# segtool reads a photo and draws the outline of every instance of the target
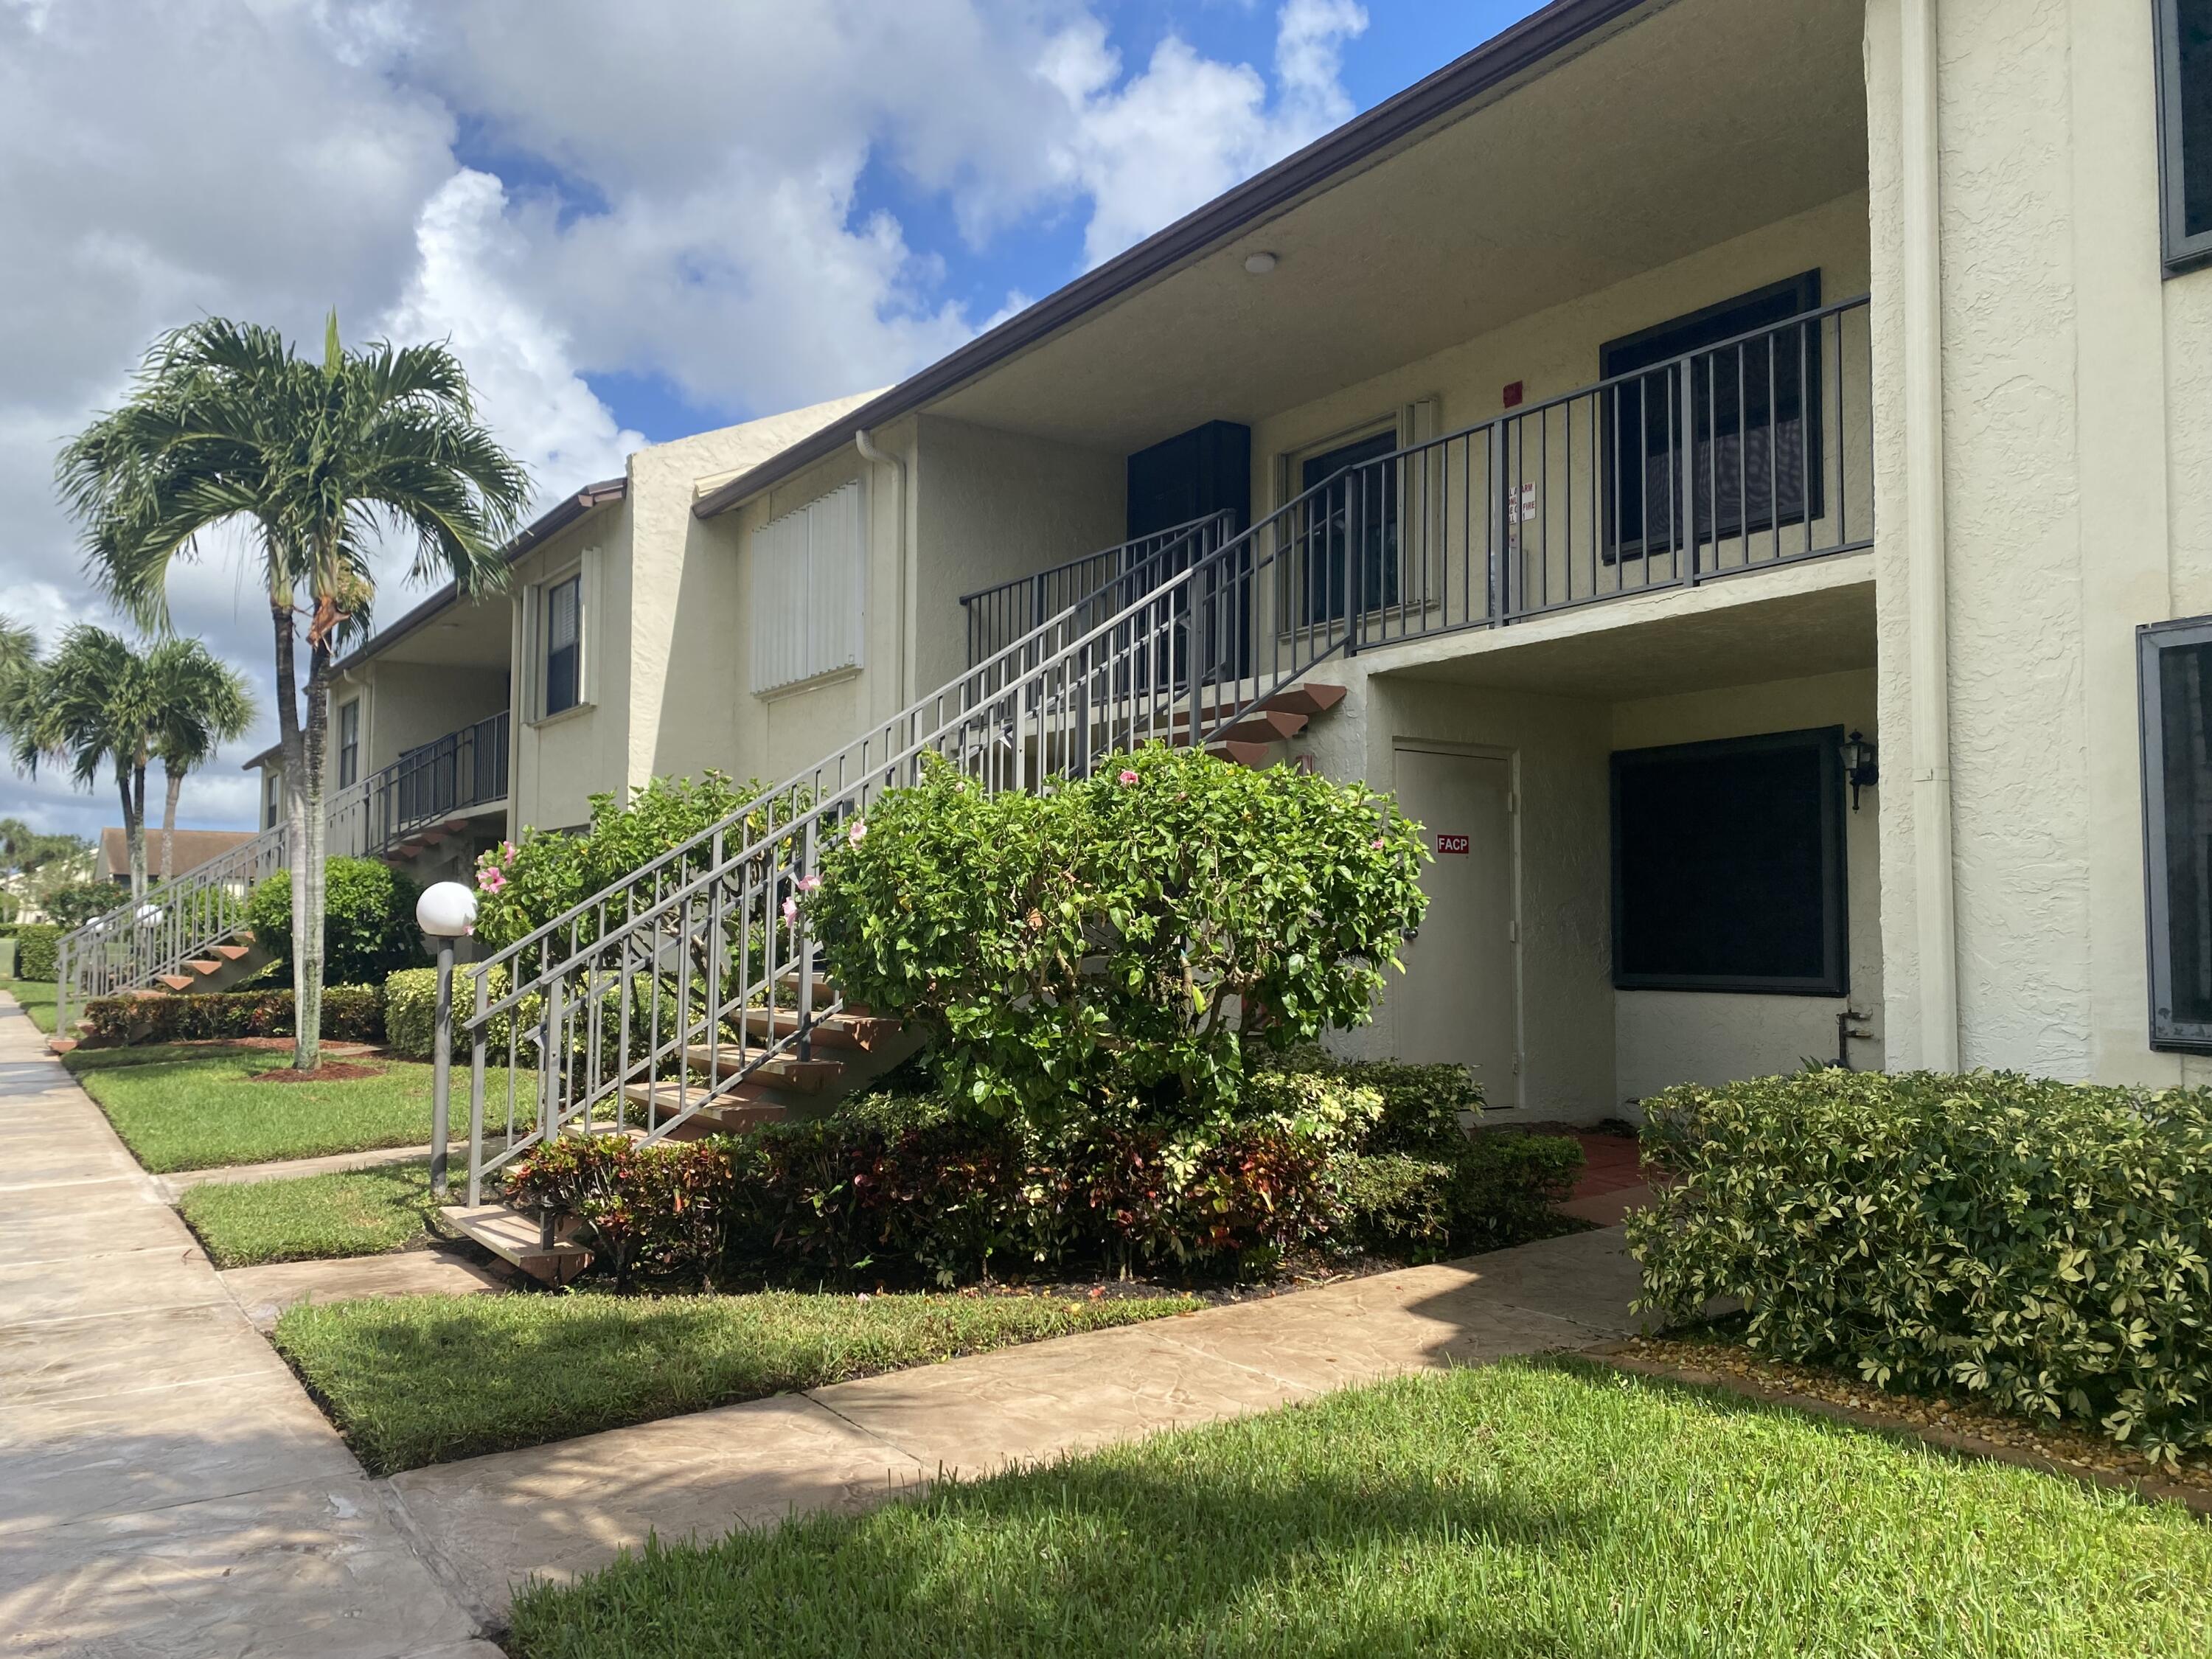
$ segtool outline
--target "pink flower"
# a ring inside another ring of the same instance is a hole
[[[799,913],[798,903],[794,898],[787,897],[783,901],[781,907],[782,915],[787,923],[796,923]]]
[[[494,866],[479,872],[479,888],[487,893],[497,895],[507,883],[505,875],[498,867]]]
[[[1382,850],[1386,844],[1384,837],[1378,836],[1370,842],[1371,850]]]
[[[1125,786],[1136,784],[1139,780],[1139,775],[1134,770],[1125,769],[1118,775],[1118,781]]]
[[[860,845],[866,834],[866,826],[864,820],[855,820],[848,830],[848,843],[855,848]]]
[[[822,884],[819,876],[809,875],[800,879],[797,885],[800,892],[808,893],[817,890]]]

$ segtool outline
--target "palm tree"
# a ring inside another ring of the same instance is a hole
[[[161,881],[173,879],[173,834],[184,777],[211,759],[220,744],[241,738],[252,724],[254,710],[243,678],[195,639],[171,639],[157,644],[145,660],[152,679],[159,730],[154,750],[163,769],[165,788],[160,867]]]
[[[204,532],[232,522],[245,528],[272,619],[280,738],[291,836],[297,1067],[317,1066],[325,904],[323,799],[331,671],[339,643],[364,623],[374,593],[369,561],[382,532],[412,541],[411,581],[449,576],[464,594],[501,588],[507,574],[499,550],[518,526],[530,494],[526,473],[479,419],[462,365],[443,343],[343,349],[333,313],[319,363],[295,354],[276,330],[213,318],[172,332],[152,347],[124,405],[102,416],[63,449],[57,470],[62,493],[84,527],[88,568],[114,599],[149,627],[167,628],[167,577],[173,561],[193,556]],[[296,657],[301,621],[309,654],[302,711]]]
[[[68,760],[78,786],[92,788],[103,765],[112,765],[121,802],[134,900],[145,894],[144,797],[146,771],[161,732],[158,696],[147,661],[118,635],[88,623],[67,629],[52,656],[17,672],[9,689],[8,715],[12,758],[18,769],[34,775],[42,760]]]

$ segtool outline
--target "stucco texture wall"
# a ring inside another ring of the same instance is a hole
[[[2138,746],[2132,631],[2183,606],[2202,557],[2205,489],[2194,459],[2212,401],[2212,343],[2198,320],[2202,291],[2160,280],[2152,7],[2100,0],[1942,0],[1936,11],[1942,419],[1949,729],[1960,1063],[2108,1080],[2174,1081],[2178,1063],[2148,1049]],[[1910,563],[1899,455],[1911,440],[1898,398],[1879,400],[1881,702],[1892,778],[1922,769],[1911,741]],[[1908,259],[1926,254],[1904,216],[1903,16],[1897,0],[1869,0],[1868,22],[1872,246],[1876,295],[1898,293]],[[1894,787],[1882,801],[1891,1063],[1919,1063],[1921,969],[1911,934],[1922,899],[1909,791]],[[1904,320],[1877,302],[1876,372],[1892,387],[1905,358]]]

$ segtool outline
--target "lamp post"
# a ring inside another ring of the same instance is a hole
[[[437,958],[436,1002],[434,1042],[434,1092],[430,1182],[433,1196],[442,1200],[447,1194],[452,994],[456,940],[471,932],[477,914],[476,896],[466,885],[451,881],[434,884],[420,895],[416,916],[422,933],[435,942]]]

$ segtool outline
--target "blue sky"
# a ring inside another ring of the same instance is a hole
[[[323,0],[77,0],[0,3],[0,203],[12,236],[0,280],[0,611],[50,639],[74,621],[120,623],[81,576],[79,538],[52,491],[57,445],[119,396],[149,341],[203,313],[250,319],[315,342],[332,307],[348,337],[443,338],[463,357],[487,418],[538,480],[541,508],[585,483],[618,475],[639,445],[888,385],[1536,9],[1533,0],[387,0],[334,6]],[[228,828],[255,817],[252,783],[235,766],[274,736],[268,617],[239,561],[218,545],[170,582],[173,616],[249,677],[264,716],[245,741],[186,787],[181,823]],[[45,769],[33,780],[0,772],[0,814],[87,833],[114,817],[108,790],[86,796]],[[419,598],[397,562],[379,574],[378,615],[397,616]]]
[[[995,314],[1011,291],[1041,299],[1084,268],[1084,218],[1077,204],[1030,216],[975,246],[961,235],[949,196],[924,187],[878,151],[862,171],[852,216],[857,222],[881,211],[898,221],[911,246],[943,262],[935,294],[980,319]],[[1366,109],[1418,81],[1538,8],[1537,0],[1367,0],[1367,27],[1342,48],[1341,82],[1356,111]],[[1126,0],[1097,9],[1128,73],[1142,68],[1164,37],[1173,33],[1207,58],[1266,66],[1275,46],[1275,8],[1249,0]],[[586,369],[583,377],[619,422],[652,441],[667,441],[722,422],[769,411],[727,399],[697,401],[687,397],[665,375],[649,371]],[[606,200],[590,185],[528,153],[488,138],[482,123],[464,119],[455,152],[460,161],[500,176],[511,188],[548,192],[573,216],[604,211]]]

